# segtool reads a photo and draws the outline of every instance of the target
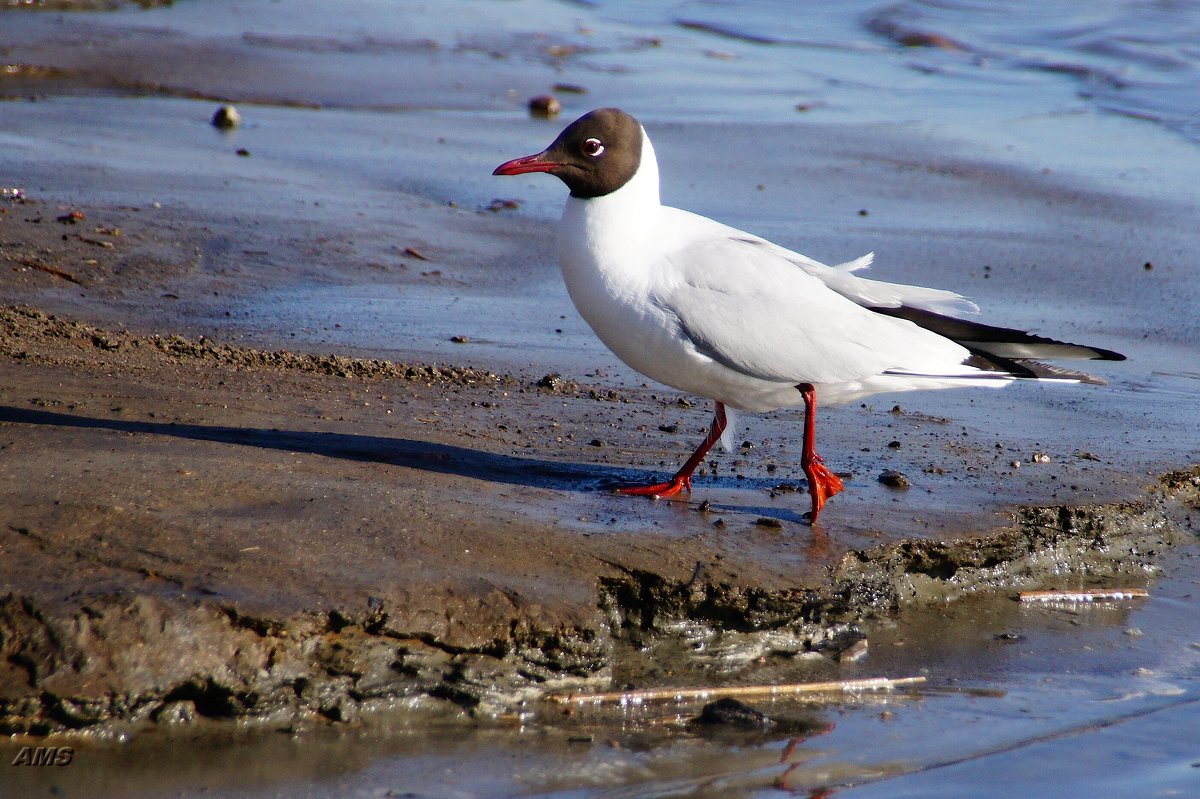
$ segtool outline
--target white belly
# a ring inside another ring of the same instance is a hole
[[[713,399],[742,410],[763,411],[800,404],[802,399],[792,384],[767,381],[734,371],[699,352],[681,331],[673,314],[657,305],[650,298],[646,281],[638,279],[639,275],[600,269],[589,251],[572,245],[578,238],[563,246],[560,255],[564,281],[575,307],[603,343],[626,364],[644,376],[681,391]]]

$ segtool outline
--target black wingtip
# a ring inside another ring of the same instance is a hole
[[[1127,360],[1125,355],[1108,349],[1060,341],[1016,329],[994,326],[949,316],[922,309],[902,306],[896,308],[872,307],[872,311],[904,320],[956,342],[983,358],[1007,362],[1033,361],[1040,358],[1055,359],[1061,358],[1118,361]]]

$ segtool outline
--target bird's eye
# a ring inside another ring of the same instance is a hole
[[[604,152],[604,146],[600,140],[596,138],[588,138],[581,146],[582,152],[586,155],[592,157],[597,157]]]

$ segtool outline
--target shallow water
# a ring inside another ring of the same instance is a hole
[[[869,656],[842,674],[926,676],[925,685],[891,694],[867,694],[830,703],[747,700],[777,722],[769,729],[705,728],[691,722],[701,703],[648,703],[623,709],[583,706],[567,717],[559,706],[534,704],[505,722],[478,726],[416,711],[377,715],[356,729],[313,729],[299,735],[212,730],[205,738],[144,734],[121,746],[82,742],[70,766],[52,771],[11,770],[10,795],[85,797],[227,796],[248,797],[543,797],[804,796],[889,797],[1030,796],[1160,797],[1193,795],[1200,790],[1200,750],[1192,733],[1200,720],[1200,604],[1194,545],[1168,554],[1162,575],[1148,579],[1151,598],[1103,603],[1028,606],[1005,596],[985,595],[907,615],[872,632]],[[708,638],[712,654],[661,662],[713,681],[747,653]],[[783,681],[806,678],[825,667],[768,653],[761,675]]]
[[[1200,373],[1200,282],[1192,260],[1200,168],[1198,3],[1021,3],[921,2],[784,3],[480,2],[208,2],[103,14],[0,14],[5,61],[62,64],[75,72],[22,90],[40,101],[5,103],[0,132],[5,182],[60,200],[202,211],[229,234],[239,267],[268,283],[286,258],[328,259],[331,273],[222,302],[189,306],[180,324],[229,339],[366,354],[412,357],[578,374],[601,366],[619,383],[641,383],[611,360],[573,312],[548,254],[520,250],[479,220],[503,219],[540,243],[562,200],[561,187],[532,179],[500,182],[487,176],[498,162],[545,146],[561,124],[527,118],[525,99],[568,83],[588,93],[560,92],[567,118],[597,105],[623,105],[648,123],[659,146],[666,199],[836,262],[877,248],[881,278],[938,284],[968,293],[996,317],[1128,351],[1134,365],[1100,365],[1112,390],[1066,395],[1042,388],[1012,391],[983,408],[967,395],[940,396],[932,408],[979,436],[1005,436],[1002,420],[1020,419],[1021,435],[1065,456],[1086,444],[1121,456],[1134,473],[1196,460],[1200,445],[1194,410]],[[1194,548],[1169,554],[1149,600],[1098,606],[1029,609],[1003,597],[979,598],[909,616],[872,634],[870,656],[846,674],[926,674],[930,683],[910,696],[868,697],[834,706],[759,704],[804,734],[700,732],[684,723],[696,706],[580,712],[568,720],[541,706],[509,724],[476,726],[419,710],[372,719],[364,728],[194,739],[147,733],[122,746],[82,743],[73,767],[53,771],[5,770],[10,795],[113,796],[779,796],[834,790],[840,796],[1188,796],[1200,793],[1200,605]],[[240,102],[247,125],[226,135],[206,124],[218,96]],[[812,676],[814,664],[775,657],[758,674],[783,680]],[[451,201],[460,209],[453,243],[421,229]],[[867,409],[834,414],[835,431],[879,422]],[[381,263],[378,281],[335,270],[344,261]],[[1062,263],[1031,264],[1022,248],[1042,240]],[[495,197],[519,197],[520,210],[502,218],[484,210]],[[688,665],[699,673],[730,668],[717,657]],[[409,244],[435,257],[428,266],[402,254]],[[323,230],[325,251],[308,251],[312,227]],[[807,135],[828,134],[810,153]],[[912,197],[913,174],[928,195]],[[852,179],[869,167],[873,183]],[[1040,219],[1035,202],[1055,209]]]

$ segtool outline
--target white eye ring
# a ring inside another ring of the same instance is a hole
[[[604,151],[604,146],[600,140],[596,138],[588,138],[583,144],[581,148],[584,154],[593,157],[599,157]]]

